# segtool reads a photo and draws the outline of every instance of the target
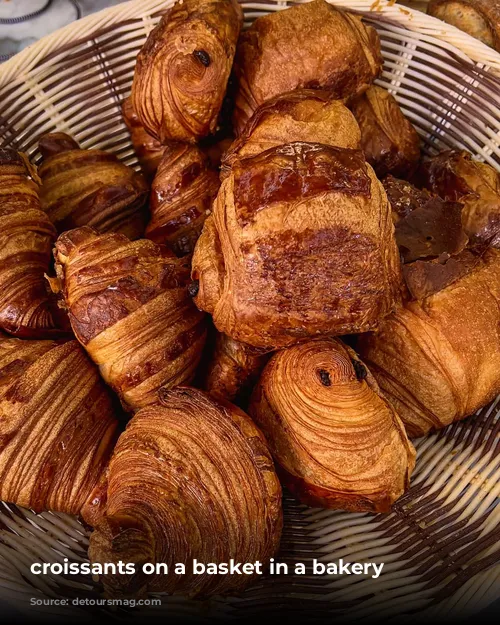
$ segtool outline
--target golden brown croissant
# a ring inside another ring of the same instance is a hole
[[[253,563],[259,560],[264,567],[278,547],[282,525],[281,490],[264,437],[246,414],[234,406],[217,402],[201,391],[192,388],[181,387],[161,394],[161,404],[145,408],[136,413],[119,439],[110,464],[106,511],[90,538],[90,561],[104,563],[121,561],[134,563],[138,572],[133,576],[103,577],[105,588],[110,595],[136,594],[146,591],[180,592],[195,595],[225,594],[242,590],[256,575],[250,574],[195,575],[192,571],[194,559],[202,563]],[[167,563],[168,575],[144,575],[141,571],[142,563]],[[186,575],[173,574],[175,563],[185,563]]]
[[[359,125],[361,132],[361,146],[365,153],[366,158],[380,178],[391,172],[395,176],[409,176],[415,168],[420,157],[420,142],[419,137],[414,127],[404,115],[394,97],[387,91],[379,86],[373,85],[364,93],[351,101],[349,105]]]
[[[343,334],[369,330],[393,309],[399,291],[400,264],[389,207],[384,190],[360,151],[336,148],[318,144],[296,142],[275,148],[256,156],[238,160],[223,183],[195,250],[192,263],[192,272],[198,307],[212,314],[216,328],[234,339],[259,347],[276,349],[319,334]]]
[[[133,239],[140,238],[144,234],[145,218],[143,207],[147,199],[148,189],[142,174],[121,163],[114,154],[98,150],[88,150],[80,149],[76,141],[64,133],[54,133],[43,136],[38,145],[44,159],[38,171],[42,181],[40,198],[42,207],[47,213],[59,232],[85,225],[94,227],[101,232],[119,232]]]
[[[156,242],[166,244],[179,256],[184,256],[193,252],[195,244],[201,232],[205,220],[210,212],[212,202],[216,195],[220,184],[218,173],[210,165],[208,158],[198,147],[173,141],[166,149],[151,188],[150,207],[151,219],[146,229],[146,237]]]
[[[40,512],[46,510],[77,514],[93,495],[94,490],[111,454],[116,437],[117,426],[110,393],[100,378],[97,370],[76,341],[61,343],[53,341],[25,341],[0,336],[0,499]]]
[[[304,503],[313,506],[361,511],[386,512],[409,486],[409,479],[415,463],[415,451],[407,437],[402,423],[392,406],[384,400],[373,377],[353,351],[336,339],[324,338],[297,345],[276,353],[266,367],[252,396],[249,412],[266,437],[285,484]]]
[[[9,149],[1,149],[0,154],[0,327],[12,334],[27,338],[47,338],[60,332],[58,326],[64,327],[62,316],[46,287],[44,273],[48,271],[51,258],[51,249],[56,236],[56,231],[45,212],[41,210],[39,199],[39,180],[35,170],[24,155]]]
[[[278,96],[267,101],[257,108],[240,135],[224,156],[223,163],[226,170],[236,159],[258,154],[268,149],[294,141],[312,142],[347,148],[358,148],[361,136],[358,125],[353,115],[341,101],[333,99],[332,94],[323,90],[302,89]]]
[[[431,196],[427,191],[418,189],[408,182],[393,177],[389,175],[382,182],[391,207],[397,243],[404,262],[408,263],[421,258],[436,257],[444,253],[451,255],[460,253],[468,243],[468,239],[463,230],[461,217],[463,205],[457,202],[444,201],[437,196]]]
[[[383,322],[378,331],[359,338],[359,351],[375,377],[385,395],[393,404],[404,423],[410,436],[420,436],[432,429],[439,429],[473,413],[500,393],[500,344],[498,337],[500,322],[500,250],[489,249],[484,256],[473,261],[471,252],[462,253],[463,258],[453,259],[442,265],[437,261],[414,263],[419,274],[412,290],[417,299],[406,304]]]
[[[131,97],[127,97],[122,104],[122,112],[123,118],[131,136],[131,140],[142,170],[149,182],[153,179],[166,147],[147,132],[139,121],[138,117],[133,108]]]
[[[204,315],[197,311],[188,295],[186,285],[190,270],[168,250],[148,240],[130,241],[122,235],[113,233],[101,235],[87,226],[61,234],[56,244],[56,267],[74,333],[98,366],[104,379],[117,393],[126,407],[134,410],[156,401],[157,390],[161,385],[173,386],[191,381],[200,358],[206,335]]]
[[[429,14],[442,20],[462,30],[500,52],[500,2],[496,0],[431,0],[428,5],[427,10]]]
[[[339,99],[346,98],[361,92],[375,79],[382,69],[382,61],[379,38],[374,28],[363,24],[360,17],[337,9],[322,0],[316,0],[258,18],[248,30],[242,33],[238,46],[235,63],[235,72],[240,86],[235,101],[234,123],[239,134],[257,107],[267,100],[281,94],[301,88],[326,89]]]
[[[270,355],[268,351],[239,342],[221,333],[217,333],[215,341],[215,347],[207,368],[202,387],[214,397],[239,404],[247,399],[247,394],[257,380]]]
[[[479,244],[488,243],[497,247],[500,246],[500,174],[491,166],[473,159],[471,154],[465,151],[452,151],[443,152],[437,156],[424,159],[415,176],[418,185],[447,200],[463,203],[462,220],[463,226],[472,243]]]
[[[141,123],[148,132],[163,143],[170,139],[194,143],[198,139],[215,131],[233,61],[238,37],[243,20],[241,9],[235,0],[184,0],[175,4],[149,36],[137,58],[132,89],[132,103]]]

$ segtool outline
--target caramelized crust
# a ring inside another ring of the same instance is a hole
[[[122,115],[125,123],[130,133],[132,143],[143,172],[147,180],[152,181],[162,157],[165,150],[165,146],[147,132],[140,122],[138,117],[133,108],[131,96],[122,103]]]
[[[435,157],[426,158],[421,164],[415,176],[418,185],[447,200],[463,203],[462,222],[464,230],[473,244],[489,244],[500,248],[500,175],[493,167],[473,159],[471,154],[465,151],[445,151]]]
[[[247,398],[247,394],[251,389],[270,356],[268,351],[234,340],[224,334],[217,333],[214,351],[208,365],[203,385],[204,389],[214,397],[233,402],[238,405]]]
[[[206,333],[204,315],[197,311],[187,293],[188,268],[165,248],[147,240],[130,242],[124,235],[114,234],[100,235],[90,228],[86,227],[63,233],[56,243],[56,265],[74,333],[98,366],[104,379],[118,394],[127,408],[133,410],[155,402],[158,388],[163,385],[172,386],[189,382],[193,376],[201,355]]]
[[[410,436],[422,436],[431,430],[441,428],[470,415],[493,399],[500,391],[500,344],[499,340],[500,316],[500,250],[489,249],[483,258],[469,266],[468,272],[448,286],[425,298],[407,303],[384,321],[377,332],[361,336],[359,340],[359,352],[370,368],[385,395],[391,402],[404,422]]]
[[[161,404],[141,409],[131,420],[118,442],[110,464],[106,511],[90,539],[90,558],[92,562],[134,562],[139,572],[132,576],[103,576],[105,590],[112,596],[153,592],[181,592],[192,596],[236,593],[248,585],[255,575],[193,575],[192,570],[193,558],[203,563],[228,563],[231,558],[240,563],[260,561],[264,567],[278,547],[282,525],[281,490],[264,437],[246,414],[234,406],[217,402],[199,390],[181,387],[161,394]],[[168,575],[143,575],[141,564],[161,562],[168,564]],[[185,563],[186,575],[173,574],[175,563]]]
[[[325,338],[303,343],[276,353],[267,365],[253,394],[249,412],[266,437],[285,484],[304,503],[314,507],[339,508],[356,511],[387,512],[393,502],[406,491],[415,462],[415,450],[407,438],[403,425],[395,411],[383,398],[374,379],[355,353],[336,339]]]
[[[192,266],[192,278],[198,281],[197,306],[211,314],[218,330],[239,341],[268,349],[282,347],[318,334],[342,334],[368,330],[393,309],[399,292],[400,264],[389,207],[383,188],[359,151],[336,148],[317,144],[292,143],[237,162],[223,183],[195,250]]]
[[[111,454],[116,437],[117,421],[114,416],[110,392],[106,388],[94,366],[75,340],[63,344],[52,341],[23,341],[12,338],[0,337],[0,499],[39,512],[46,510],[77,514],[91,497]]]
[[[372,27],[363,25],[360,17],[338,10],[323,0],[317,0],[260,17],[240,36],[235,63],[235,70],[239,85],[235,104],[234,125],[239,135],[257,107],[273,97],[298,89],[324,89],[331,92],[337,99],[346,98],[361,92],[375,79],[382,69],[382,60],[378,35]]]
[[[210,212],[212,202],[216,195],[220,184],[218,173],[210,165],[207,156],[197,147],[182,143],[171,143],[166,149],[152,185],[150,201],[151,218],[146,230],[146,237],[156,242],[167,244],[177,256],[184,256],[192,253],[206,218]]]
[[[119,161],[115,155],[99,150],[82,150],[73,139],[64,133],[46,134],[40,141],[39,146],[43,159],[39,172],[42,181],[41,194],[41,204],[59,232],[85,225],[92,226],[100,232],[118,232],[134,239],[143,235],[145,223],[145,215],[143,207],[147,199],[148,189],[143,176]]]
[[[45,338],[61,333],[57,326],[65,324],[55,302],[47,290],[43,274],[48,272],[51,256],[51,249],[56,236],[56,231],[47,215],[41,210],[39,198],[39,179],[35,170],[24,155],[9,149],[1,149],[0,154],[0,328],[12,334],[26,338]]]
[[[404,177],[410,175],[415,168],[420,157],[420,141],[416,130],[402,112],[395,98],[383,88],[373,85],[363,94],[351,101],[349,105],[359,125],[361,132],[361,145],[367,160],[373,167],[378,177],[382,177],[389,173]]]
[[[320,90],[302,89],[278,96],[269,100],[257,108],[237,140],[233,143],[223,159],[225,174],[237,159],[258,154],[268,149],[294,141],[312,142],[347,148],[359,148],[360,132],[354,116],[344,105],[342,101],[336,100],[330,92]]]
[[[140,121],[146,131],[163,143],[168,140],[176,140],[194,143],[198,139],[216,131],[218,115],[222,105],[233,61],[238,37],[243,20],[241,9],[235,0],[184,0],[175,4],[148,37],[137,58],[132,89],[132,103]]]

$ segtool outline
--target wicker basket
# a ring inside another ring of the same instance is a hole
[[[140,615],[158,614],[210,622],[217,617],[252,616],[286,609],[319,621],[329,614],[337,620],[396,619],[405,613],[408,623],[474,613],[500,595],[500,398],[474,416],[417,442],[418,459],[411,490],[396,504],[389,515],[354,514],[308,509],[287,498],[285,529],[279,558],[285,562],[340,559],[385,562],[384,572],[377,580],[346,576],[331,577],[306,575],[262,579],[240,597],[199,602],[162,597],[162,607],[143,607]],[[23,149],[37,162],[36,146],[39,135],[55,129],[73,134],[84,147],[98,147],[116,152],[127,164],[138,165],[118,107],[130,90],[136,53],[171,1],[138,0],[100,12],[65,28],[35,44],[0,67],[0,145]],[[379,84],[391,90],[420,134],[427,154],[449,147],[463,147],[499,169],[500,163],[500,55],[455,28],[387,0],[329,0],[334,4],[362,12],[380,33],[385,64]],[[87,617],[83,608],[30,605],[30,598],[84,597],[99,598],[99,582],[90,578],[33,576],[28,569],[33,561],[84,560],[89,536],[77,519],[49,513],[38,514],[0,503],[0,597],[22,611],[66,618]],[[288,2],[269,0],[263,3],[243,3],[247,22],[264,13],[285,9]],[[120,608],[113,615],[126,620],[130,615]]]

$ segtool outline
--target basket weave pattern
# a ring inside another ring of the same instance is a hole
[[[164,599],[165,614],[211,620],[213,616],[254,615],[284,608],[320,617],[331,613],[339,621],[347,613],[350,619],[414,614],[414,620],[475,611],[500,595],[500,397],[471,418],[418,441],[417,466],[410,491],[396,504],[389,515],[357,514],[309,509],[286,499],[284,532],[279,561],[311,563],[312,557],[327,562],[340,560],[385,562],[384,573],[377,579],[348,576],[289,575],[263,578],[240,597],[200,604],[177,598]],[[56,130],[70,133],[86,148],[113,150],[125,163],[139,167],[119,107],[129,93],[137,51],[172,1],[136,0],[82,20],[39,42],[0,68],[0,145],[26,151],[36,163],[39,158],[36,148],[40,135]],[[379,29],[385,70],[377,82],[392,92],[421,136],[426,154],[452,147],[464,148],[500,170],[500,55],[452,27],[387,0],[329,0],[333,4],[363,12],[367,21]],[[0,597],[29,611],[29,597],[98,597],[99,583],[87,577],[35,576],[28,571],[32,561],[62,562],[65,557],[79,561],[87,559],[88,531],[74,518],[50,513],[38,514],[0,503]],[[242,2],[247,23],[260,15],[297,3],[268,1],[259,4]],[[65,616],[66,609],[39,605],[35,610]]]

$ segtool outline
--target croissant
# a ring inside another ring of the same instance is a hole
[[[90,560],[101,563],[122,561],[136,564],[136,575],[103,577],[105,590],[111,595],[137,594],[143,592],[179,592],[205,596],[240,591],[254,578],[254,574],[193,575],[193,560],[203,563],[254,563],[258,560],[263,567],[278,548],[282,525],[281,490],[264,437],[245,413],[228,403],[218,403],[200,390],[180,387],[160,394],[161,404],[144,408],[134,415],[118,442],[110,464],[105,512],[90,538]],[[168,564],[168,575],[143,575],[141,564],[159,562]],[[186,575],[174,574],[175,563],[184,563]]]
[[[138,238],[144,234],[145,218],[143,207],[147,199],[148,188],[142,175],[119,161],[115,155],[99,150],[88,150],[80,149],[76,141],[64,133],[54,133],[43,136],[39,143],[39,147],[43,160],[38,172],[42,181],[40,198],[42,207],[60,232],[73,228],[86,225],[94,227],[101,232],[119,232],[133,239]]]
[[[76,341],[61,343],[49,340],[25,341],[0,335],[0,499],[40,512],[47,509],[77,515],[92,497],[101,475],[110,457],[116,437],[117,427],[111,397],[94,366]]]
[[[184,0],[175,4],[151,33],[138,55],[132,88],[132,103],[140,122],[148,132],[163,143],[170,139],[193,143],[216,130],[218,117],[223,101],[235,53],[236,45],[243,19],[241,9],[235,0]]]
[[[226,171],[237,159],[258,154],[268,149],[294,141],[315,142],[344,148],[358,148],[360,141],[360,131],[354,116],[341,101],[333,99],[331,93],[319,90],[303,89],[272,98],[257,108],[240,135],[224,156],[223,164]]]
[[[500,5],[497,0],[431,0],[427,7],[428,14],[438,18],[462,30],[500,52]]]
[[[318,334],[343,334],[365,331],[376,326],[381,318],[392,310],[399,295],[400,264],[389,207],[383,188],[359,150],[351,150],[311,143],[296,142],[268,150],[259,155],[238,160],[224,181],[196,246],[192,262],[193,294],[198,307],[210,313],[218,330],[236,340],[270,350],[285,346]]]
[[[251,27],[241,34],[235,61],[235,72],[239,85],[235,100],[234,125],[239,134],[257,107],[275,96],[298,89],[327,89],[338,99],[347,98],[363,91],[378,75],[383,67],[378,35],[374,28],[364,25],[360,17],[337,9],[323,0],[317,0],[257,18]]]
[[[112,233],[100,235],[88,226],[61,234],[56,243],[56,269],[74,333],[99,368],[103,379],[117,392],[127,410],[135,410],[156,401],[157,389],[163,385],[172,386],[189,382],[193,376],[201,355],[206,333],[204,315],[197,311],[187,293],[188,268],[165,248],[147,240],[130,241],[123,235]]]
[[[216,333],[215,347],[211,358],[208,364],[202,387],[214,397],[223,399],[234,403],[238,405],[247,399],[247,395],[257,380],[270,355],[267,351],[232,339],[224,334]]]
[[[465,151],[456,151],[452,150],[443,152],[436,156],[424,159],[415,175],[415,179],[418,185],[441,197],[446,200],[463,203],[462,220],[464,231],[469,237],[472,244],[489,244],[500,247],[500,175],[493,167],[473,159],[471,154]]]
[[[407,437],[402,423],[395,411],[383,397],[372,375],[352,350],[336,339],[324,338],[303,343],[281,351],[274,355],[266,366],[252,397],[249,409],[250,414],[266,436],[284,484],[304,503],[315,507],[338,508],[356,511],[387,512],[391,505],[408,489],[410,476],[415,464],[415,451]]]
[[[150,181],[153,179],[166,147],[147,132],[139,121],[138,117],[133,108],[131,97],[127,97],[122,104],[122,116],[131,136],[131,140],[142,170],[147,180]]]
[[[393,177],[389,175],[382,182],[391,207],[397,243],[404,262],[408,263],[422,258],[437,257],[444,253],[451,255],[460,253],[468,243],[468,239],[463,230],[461,217],[463,205],[457,202],[447,202],[436,196],[431,196],[427,191],[418,189],[408,182]]]
[[[365,153],[366,159],[373,167],[378,177],[382,177],[389,173],[404,177],[410,175],[416,167],[420,157],[420,142],[419,137],[414,127],[404,115],[394,97],[383,88],[373,85],[367,89],[364,93],[351,101],[349,105],[359,125],[361,132],[361,146]]]
[[[462,253],[463,258],[453,259],[446,263],[417,261],[414,268],[417,274],[410,283],[414,298],[383,321],[378,331],[359,337],[358,350],[377,380],[385,396],[389,399],[404,422],[410,436],[420,436],[432,430],[442,428],[473,413],[500,393],[500,343],[498,339],[498,330],[500,326],[500,250],[491,248],[481,257],[474,258],[470,251]]]
[[[44,273],[48,272],[52,246],[56,236],[56,231],[46,214],[41,209],[39,199],[39,180],[35,170],[30,164],[25,155],[10,149],[0,149],[0,328],[12,334],[27,338],[47,338],[60,332],[58,326],[64,327],[64,322],[54,300],[49,294],[45,284]]]
[[[166,149],[151,188],[150,207],[151,219],[146,229],[146,236],[156,242],[167,244],[179,257],[192,253],[206,218],[210,211],[212,202],[216,195],[220,184],[217,171],[210,166],[207,156],[197,147],[182,143],[172,143]]]

